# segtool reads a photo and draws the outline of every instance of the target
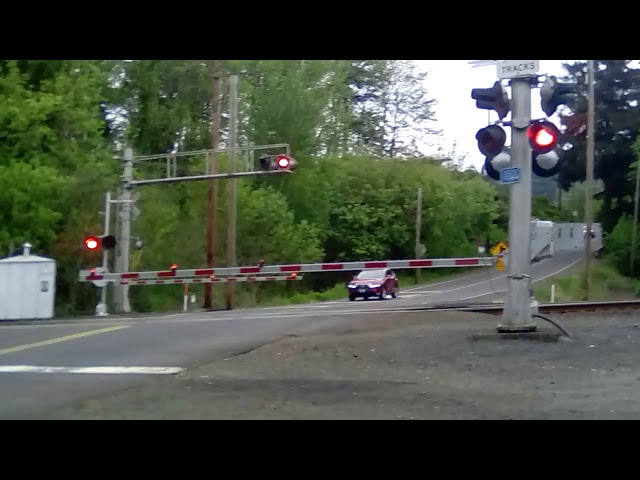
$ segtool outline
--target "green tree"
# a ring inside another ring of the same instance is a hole
[[[58,264],[58,305],[72,309],[86,305],[87,296],[78,295],[77,274],[83,263],[81,246],[85,230],[99,223],[98,212],[104,190],[114,178],[109,176],[116,173],[104,136],[104,118],[99,105],[103,99],[106,77],[104,65],[96,61],[8,61],[1,62],[0,89],[0,140],[1,200],[0,251],[7,251],[9,245],[29,241],[37,253],[54,256]]]
[[[634,224],[631,216],[625,215],[618,222],[614,228],[605,239],[605,243],[607,256],[611,261],[618,271],[625,275],[632,276],[631,267],[631,258],[633,231]],[[636,244],[633,274],[636,278],[640,277],[640,241]],[[640,238],[638,235],[638,226],[635,225],[637,238]]]
[[[395,61],[391,64],[388,84],[384,90],[381,100],[383,112],[384,130],[384,142],[381,149],[385,155],[391,157],[402,155],[419,155],[418,142],[428,143],[435,135],[439,135],[441,131],[434,128],[435,115],[434,110],[437,101],[429,97],[425,85],[427,78],[427,72],[420,70],[413,61]]]
[[[638,113],[638,101],[640,97],[640,70],[629,67],[631,60],[597,60],[595,78],[595,178],[603,180],[604,188],[602,195],[603,203],[599,218],[605,231],[610,232],[622,215],[631,213],[633,206],[629,199],[633,192],[633,184],[626,180],[630,165],[634,160],[632,146],[640,129],[640,117]],[[566,139],[573,148],[566,152],[564,167],[559,176],[560,184],[565,191],[574,183],[585,179],[587,88],[584,81],[586,69],[585,61],[565,65],[568,80],[577,82],[580,95],[570,113],[561,114],[566,134]]]

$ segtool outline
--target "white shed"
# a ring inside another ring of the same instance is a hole
[[[10,257],[0,260],[0,320],[37,319],[52,319],[54,315],[56,269],[55,260],[30,254],[31,245],[27,242],[23,247],[23,254],[18,256]]]

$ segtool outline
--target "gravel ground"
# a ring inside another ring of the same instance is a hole
[[[493,333],[499,317],[467,313],[439,312],[344,317],[315,330],[301,330],[277,342],[170,377],[153,378],[140,387],[97,398],[82,401],[51,413],[47,418],[58,419],[640,419],[640,319],[637,315],[597,316],[572,315],[552,317],[572,334],[572,339],[551,343],[517,340],[473,341],[473,333]],[[548,330],[547,322],[541,322],[541,329]]]

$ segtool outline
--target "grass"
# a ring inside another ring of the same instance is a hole
[[[591,286],[589,300],[594,301],[604,301],[627,300],[640,298],[640,280],[638,280],[623,276],[605,259],[595,259],[592,264]],[[584,267],[569,275],[558,275],[534,285],[534,295],[538,301],[546,303],[551,301],[551,288],[555,283],[555,302],[575,302],[583,300],[583,289]]]

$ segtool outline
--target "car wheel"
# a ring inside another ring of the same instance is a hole
[[[357,298],[353,295],[350,295],[349,298],[350,301],[353,301]]]

